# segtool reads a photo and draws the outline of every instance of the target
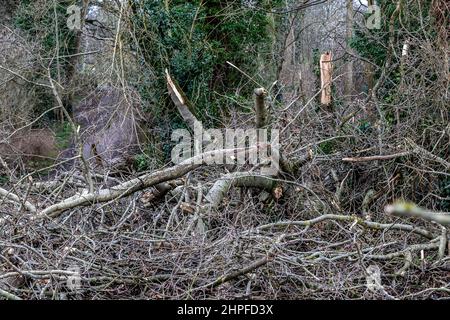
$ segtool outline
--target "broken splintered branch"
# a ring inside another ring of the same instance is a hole
[[[256,128],[260,129],[266,127],[268,123],[267,118],[268,120],[267,112],[267,108],[265,104],[265,99],[267,95],[267,91],[263,88],[258,88],[254,90],[255,96],[255,102],[256,124]]]
[[[191,130],[196,131],[196,125],[200,124],[205,140],[210,141],[211,137],[208,132],[203,130],[201,123],[194,114],[191,102],[189,100],[181,88],[174,79],[172,79],[167,69],[165,69],[166,78],[167,86],[169,94],[179,113],[183,119],[187,124]]]
[[[167,86],[171,99],[174,103],[183,119],[193,131],[194,129],[194,124],[198,121],[196,117],[191,109],[190,103],[188,99],[177,83],[172,79],[167,69],[165,69],[166,78]]]

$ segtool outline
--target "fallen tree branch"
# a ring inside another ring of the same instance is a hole
[[[214,209],[218,207],[223,200],[227,193],[231,187],[253,187],[265,190],[270,192],[274,189],[276,185],[276,181],[267,176],[258,175],[250,173],[242,172],[237,172],[223,176],[220,180],[216,181],[212,188],[209,191],[205,198],[208,203],[208,208]]]
[[[182,179],[178,179],[176,180],[160,183],[158,184],[153,187],[154,189],[148,192],[144,193],[140,200],[143,204],[145,208],[149,206],[153,203],[164,198],[164,197],[167,193],[175,188],[184,184],[184,180]]]
[[[8,300],[22,300],[21,298],[15,295],[0,288],[0,296],[2,296]]]
[[[450,169],[450,163],[447,161],[435,155],[430,152],[419,146],[410,139],[405,139],[408,144],[412,147],[412,150],[389,155],[379,155],[363,157],[346,157],[341,160],[347,162],[365,162],[381,160],[389,160],[414,154],[425,157],[441,164],[447,169]]]
[[[29,202],[27,201],[23,201],[16,195],[2,188],[0,188],[0,195],[5,197],[19,204],[23,204],[26,209],[32,213],[38,212],[35,206]]]
[[[450,170],[450,162],[447,161],[439,157],[419,146],[409,138],[405,138],[406,142],[411,145],[411,146],[416,154],[421,155],[441,164],[448,170]]]
[[[431,242],[429,243],[412,245],[403,249],[399,251],[387,254],[373,255],[364,255],[365,260],[366,259],[377,260],[390,260],[394,258],[399,256],[403,256],[408,252],[418,251],[423,250],[431,250],[435,249],[439,247],[439,242]]]
[[[442,227],[442,230],[440,240],[438,253],[439,259],[443,259],[445,255],[445,252],[447,248],[448,239],[447,238],[447,229],[444,227]]]
[[[423,209],[412,203],[399,202],[392,205],[385,206],[385,212],[396,216],[405,217],[412,217],[421,218],[426,220],[435,222],[444,226],[450,226],[450,213],[442,212],[434,212]]]
[[[286,228],[292,226],[303,226],[308,227],[314,225],[323,221],[330,220],[352,222],[367,228],[382,230],[386,229],[391,230],[400,230],[414,233],[422,236],[429,239],[434,239],[435,237],[432,233],[427,230],[413,226],[405,224],[392,223],[388,223],[384,224],[366,220],[364,220],[358,217],[345,215],[326,214],[321,216],[320,216],[313,219],[301,221],[284,221],[266,224],[260,226],[255,229],[259,231],[272,228],[279,228],[283,227]]]
[[[407,152],[402,152],[394,154],[388,155],[381,155],[362,157],[347,157],[342,159],[342,161],[347,162],[365,162],[381,160],[389,160],[410,155],[414,152],[411,151],[405,151]]]
[[[264,257],[257,260],[251,264],[237,271],[229,273],[220,277],[216,280],[202,287],[197,289],[206,288],[214,288],[219,286],[242,275],[248,274],[250,272],[266,264],[273,259],[276,247],[285,238],[284,234],[279,237]]]
[[[217,150],[204,153],[191,158],[184,161],[179,164],[169,168],[153,172],[122,183],[112,188],[99,190],[93,193],[89,193],[77,194],[58,203],[50,206],[38,213],[35,217],[38,218],[49,217],[53,218],[65,211],[80,206],[84,206],[95,203],[105,202],[121,198],[129,195],[135,192],[155,185],[160,183],[179,178],[189,172],[203,165],[203,159],[213,154],[216,155],[220,153],[227,157],[234,157],[235,152],[245,152],[252,149],[240,148],[236,149],[229,149]],[[261,145],[260,147],[265,147]]]

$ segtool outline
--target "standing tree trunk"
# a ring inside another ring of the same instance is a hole
[[[350,42],[353,34],[353,0],[347,0],[346,26],[346,48],[348,55],[349,59],[346,66],[345,89],[345,99],[347,104],[351,103],[351,98],[353,91],[354,86],[353,79],[353,54],[352,50],[350,46]]]
[[[80,55],[82,39],[82,31],[84,27],[85,19],[89,9],[90,0],[82,0],[82,6],[80,14],[80,21],[81,25],[79,30],[74,30],[75,34],[75,41],[74,48],[73,52],[69,58],[66,68],[65,73],[65,81],[66,85],[69,89],[69,92],[64,92],[62,99],[64,105],[68,110],[72,110],[73,99],[73,95],[72,90],[70,90],[74,77],[76,73],[78,64],[80,59]]]
[[[374,86],[374,69],[372,64],[365,62],[365,75],[367,86],[367,92],[368,96],[370,96]],[[372,6],[376,4],[374,0],[368,0],[368,6]]]

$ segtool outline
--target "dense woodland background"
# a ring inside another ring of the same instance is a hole
[[[448,1],[440,0],[353,1],[349,0],[97,0],[2,0],[0,7],[0,299],[202,299],[206,298],[295,299],[441,299],[450,297],[449,213],[450,209]],[[260,175],[252,165],[195,165],[189,162],[178,165],[171,163],[172,131],[182,128],[191,130],[188,119],[179,112],[183,107],[206,128],[254,128],[257,110],[268,112],[263,127],[280,132],[281,170],[277,176]],[[332,54],[331,104],[323,104],[320,57],[327,52]],[[381,17],[379,29],[367,23],[373,16],[367,5],[379,6]],[[173,90],[183,92],[186,104],[176,100]],[[167,74],[178,88],[168,86]],[[79,29],[73,28],[79,11]]]

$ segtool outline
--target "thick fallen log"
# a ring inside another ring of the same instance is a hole
[[[203,165],[203,159],[214,154],[220,153],[229,158],[234,157],[236,152],[247,152],[252,149],[239,148],[237,149],[226,149],[208,152],[196,156],[186,160],[175,166],[149,173],[128,181],[122,183],[114,187],[107,189],[103,189],[92,193],[88,192],[81,194],[77,194],[58,203],[50,206],[39,212],[35,217],[40,218],[46,217],[55,218],[65,211],[76,207],[90,205],[90,204],[106,202],[124,197],[143,189],[156,185],[160,183],[176,179]]]
[[[160,183],[154,186],[152,190],[148,192],[144,193],[140,200],[142,204],[143,202],[144,207],[148,207],[150,206],[159,200],[162,200],[168,192],[169,192],[177,187],[181,186],[185,183],[184,179],[178,179],[176,180]]]
[[[276,180],[272,179],[271,177],[254,174],[246,172],[238,172],[223,176],[220,180],[216,181],[212,188],[209,191],[205,198],[208,204],[207,206],[212,209],[217,208],[222,202],[224,198],[228,192],[232,187],[252,187],[262,189],[271,192],[275,188],[276,184]]]

